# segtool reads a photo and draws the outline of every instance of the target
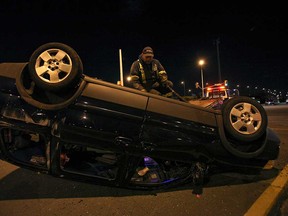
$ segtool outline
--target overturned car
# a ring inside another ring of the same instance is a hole
[[[85,180],[101,184],[119,187],[149,189],[174,186],[190,182],[199,184],[209,173],[209,168],[213,166],[250,167],[262,168],[268,161],[278,158],[280,141],[276,134],[267,125],[267,115],[262,106],[254,100],[247,97],[240,96],[229,99],[222,103],[217,99],[200,99],[196,101],[184,101],[151,94],[90,77],[84,74],[82,62],[76,51],[66,44],[53,42],[38,47],[32,54],[28,62],[0,63],[0,146],[3,159],[20,166],[43,171],[56,176]]]

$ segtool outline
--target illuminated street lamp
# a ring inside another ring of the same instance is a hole
[[[205,97],[204,92],[204,85],[203,70],[203,66],[205,62],[203,61],[205,60],[199,60],[198,64],[200,65],[201,79],[201,83],[202,93],[202,97]]]
[[[181,81],[182,86],[183,84],[184,90],[184,94],[183,95],[185,96],[186,89],[185,88],[185,82],[183,81]]]

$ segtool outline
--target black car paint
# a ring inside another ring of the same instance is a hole
[[[11,63],[1,64],[0,71],[0,104],[1,108],[0,129],[11,128],[36,132],[43,136],[49,151],[47,159],[51,160],[51,164],[44,168],[53,174],[63,173],[71,177],[78,175],[82,178],[92,179],[97,182],[114,185],[127,185],[138,163],[142,156],[156,157],[165,160],[177,160],[185,162],[198,161],[207,162],[214,161],[225,164],[244,166],[262,165],[267,159],[276,158],[279,152],[279,140],[273,131],[268,128],[265,137],[261,142],[267,142],[267,147],[258,157],[247,160],[232,154],[222,145],[226,139],[219,110],[208,109],[172,99],[140,92],[140,91],[84,76],[81,85],[81,90],[75,90],[68,105],[66,101],[61,101],[55,105],[36,101],[27,94],[23,97],[19,92],[23,92],[20,79],[25,70],[26,64]],[[97,147],[97,149],[109,150],[121,155],[121,165],[114,180],[81,175],[81,174],[65,172],[59,166],[59,156],[61,147],[65,143]],[[1,149],[8,160],[20,164],[22,163],[8,153],[1,136]],[[23,165],[31,167],[28,163]],[[58,107],[58,110],[51,110]]]

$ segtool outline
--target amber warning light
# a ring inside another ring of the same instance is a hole
[[[225,89],[225,86],[220,86],[216,87],[212,88],[214,87],[209,87],[208,86],[207,91],[212,91],[213,89],[217,90],[221,90]]]

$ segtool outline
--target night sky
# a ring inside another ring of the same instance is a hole
[[[227,79],[232,88],[238,84],[242,87],[246,86],[270,89],[281,91],[286,94],[288,90],[288,23],[288,17],[285,5],[271,5],[263,3],[253,6],[241,1],[225,4],[188,1],[169,1],[105,0],[99,1],[69,0],[48,1],[34,0],[21,1],[17,0],[2,0],[0,6],[1,29],[0,34],[0,62],[23,62],[28,61],[32,52],[42,44],[50,42],[63,42],[76,50],[82,60],[84,67],[84,74],[115,83],[119,80],[119,49],[122,49],[123,69],[125,77],[129,75],[130,66],[145,46],[151,46],[154,50],[155,56],[164,66],[177,91],[182,91],[181,81],[185,81],[186,89],[194,89],[196,81],[201,82],[199,59],[203,58],[206,62],[204,66],[204,83],[216,83],[220,80],[218,66],[220,66],[221,80]],[[217,39],[219,39],[219,52],[220,62],[217,61]]]

